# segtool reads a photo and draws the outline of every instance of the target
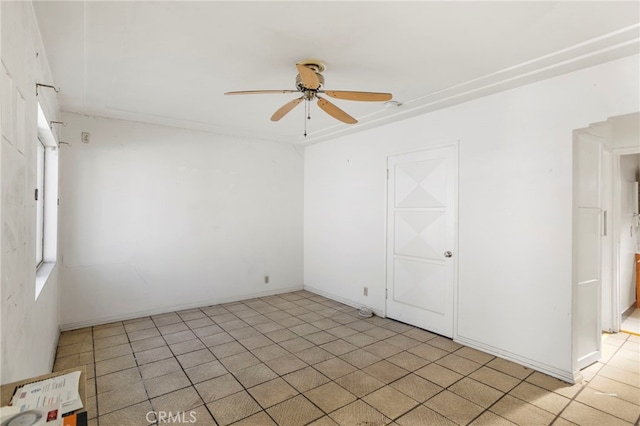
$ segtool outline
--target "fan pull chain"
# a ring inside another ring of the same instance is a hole
[[[311,119],[310,114],[310,101],[307,99],[305,102],[305,114],[306,118],[304,121],[304,137],[307,137],[307,120],[309,120]]]

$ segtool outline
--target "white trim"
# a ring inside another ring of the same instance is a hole
[[[58,233],[58,194],[59,186],[58,171],[59,167],[58,146],[55,136],[49,127],[49,123],[39,102],[38,101],[37,128],[37,134],[39,141],[45,146],[44,161],[44,215],[43,219],[44,223],[42,262],[36,269],[35,288],[35,300],[37,300],[54,268],[57,259]]]
[[[35,249],[36,261],[36,266],[38,269],[44,261],[44,254],[45,203],[46,183],[45,174],[46,164],[45,160],[46,154],[46,147],[38,137],[36,140],[36,172],[35,189],[36,193],[35,200],[36,219],[35,223],[36,233]],[[38,291],[35,293],[37,298]]]
[[[36,271],[35,284],[35,300],[37,300],[47,282],[53,271],[55,267],[56,263],[54,262],[49,262],[45,261],[38,267]]]
[[[458,316],[459,308],[458,304],[459,298],[459,267],[460,249],[459,251],[460,225],[459,219],[460,211],[460,144],[460,140],[456,140],[455,145],[456,177],[456,182],[454,186],[454,195],[455,211],[453,216],[454,218],[454,230],[455,234],[453,239],[454,249],[453,291],[453,335],[452,339],[458,338]]]
[[[516,363],[544,373],[569,383],[579,383],[583,378],[580,371],[575,372],[567,371],[542,363],[518,355],[459,335],[455,335],[453,341],[469,347]],[[355,308],[361,308],[362,305],[351,300],[343,298],[319,289],[305,285],[304,290],[320,295]],[[384,318],[383,311],[373,309],[376,315]]]
[[[578,372],[576,373],[570,370],[564,370],[512,353],[475,340],[458,335],[453,340],[456,342],[464,345],[499,357],[516,363],[559,379],[572,384],[576,383],[576,378],[582,375]]]
[[[621,326],[620,299],[619,295],[620,291],[620,273],[619,269],[620,261],[619,240],[620,230],[621,200],[620,187],[621,183],[620,174],[620,160],[621,154],[618,149],[612,149],[613,156],[612,177],[613,182],[612,213],[612,245],[613,255],[611,297],[611,333],[619,333]],[[621,150],[629,150],[624,148]]]
[[[603,219],[603,225],[607,227],[606,237],[603,235],[602,253],[601,251],[603,266],[601,276],[602,293],[601,308],[601,327],[604,332],[612,333],[613,303],[613,288],[615,280],[614,265],[616,263],[614,247],[613,218],[615,211],[613,207],[613,187],[614,183],[613,166],[613,151],[611,148],[609,140],[605,139],[605,142],[602,148],[603,161],[602,166],[602,193],[601,206],[606,215]],[[604,264],[605,256],[608,256],[608,269],[604,269]],[[608,303],[605,305],[604,294],[606,294]]]
[[[638,46],[637,30],[639,24],[633,24],[542,56],[452,86],[417,98],[406,99],[401,107],[393,110],[382,110],[373,112],[364,117],[359,117],[359,123],[349,126],[339,123],[311,133],[306,138],[301,135],[286,137],[257,134],[241,129],[190,120],[172,119],[162,116],[115,108],[91,108],[86,105],[66,109],[64,112],[87,116],[94,116],[166,126],[242,138],[247,138],[306,146],[352,134],[442,109],[486,96],[590,67],[628,57],[637,54]]]
[[[42,142],[45,147],[57,147],[59,146],[53,133],[50,127],[48,119],[47,119],[40,103],[38,101],[37,126],[37,133]]]
[[[57,353],[57,349],[59,344],[61,334],[59,331],[56,335],[54,344],[50,349],[50,356],[48,365],[50,366],[49,371],[54,371],[55,362]]]
[[[299,137],[297,141],[306,146],[420,115],[518,87],[637,54],[638,40],[636,34],[639,24],[634,24],[557,51],[450,87],[418,98],[406,100],[397,112],[390,114],[384,111],[374,112],[365,117],[360,117],[357,124],[350,126],[335,125],[310,134],[305,138]]]
[[[133,319],[183,310],[187,309],[200,308],[227,303],[252,299],[262,297],[304,290],[303,286],[290,287],[271,290],[221,298],[217,298],[191,303],[175,305],[135,312],[104,317],[98,319],[62,324],[60,326],[60,331],[65,331],[108,323]]]
[[[352,300],[344,298],[322,290],[310,286],[304,285],[303,289],[310,292],[330,299],[344,304],[355,308],[360,309],[366,306]],[[385,318],[385,312],[378,309],[367,307],[372,310],[375,315],[380,317]]]
[[[572,134],[572,162],[571,166],[572,188],[572,246],[571,251],[572,255],[571,266],[571,361],[573,370],[579,370],[586,367],[602,357],[602,340],[598,338],[595,350],[585,354],[578,353],[578,349],[585,340],[580,328],[579,315],[580,308],[584,302],[579,297],[579,291],[582,285],[588,285],[584,283],[580,284],[581,266],[578,261],[578,247],[582,242],[578,227],[580,214],[586,211],[591,215],[597,214],[598,218],[602,218],[602,151],[605,144],[605,138],[601,135],[586,131],[580,131],[574,130]],[[579,153],[584,152],[587,143],[594,144],[597,148],[597,201],[597,206],[581,206],[579,196],[579,186],[582,181],[579,159]],[[588,305],[589,315],[596,315],[596,329],[591,331],[599,336],[602,331],[602,249],[602,237],[598,241],[598,277],[593,282],[599,283],[595,312],[591,309],[592,305]],[[598,235],[602,235],[602,222],[600,219],[599,224]]]

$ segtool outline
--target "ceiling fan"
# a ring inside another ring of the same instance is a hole
[[[313,100],[317,99],[317,104],[321,109],[334,118],[348,124],[356,124],[357,120],[319,94],[326,95],[337,99],[357,101],[373,101],[381,102],[391,100],[393,94],[387,93],[348,91],[324,90],[324,78],[321,73],[326,70],[325,64],[318,60],[308,59],[296,63],[298,74],[296,78],[296,90],[259,90],[226,92],[225,95],[264,94],[276,94],[301,93],[302,95],[279,108],[271,117],[271,121],[278,121],[299,104],[306,100],[307,106]]]

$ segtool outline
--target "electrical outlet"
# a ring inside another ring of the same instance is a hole
[[[264,283],[267,284],[269,283],[269,277],[270,276],[266,275],[264,277]]]
[[[88,132],[81,132],[81,141],[84,143],[89,143],[90,141],[90,133]]]
[[[368,296],[368,287],[364,287],[363,290],[363,294],[364,296]]]

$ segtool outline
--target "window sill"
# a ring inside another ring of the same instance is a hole
[[[36,271],[35,300],[37,300],[39,296],[50,276],[55,266],[55,262],[45,262],[40,265]]]

